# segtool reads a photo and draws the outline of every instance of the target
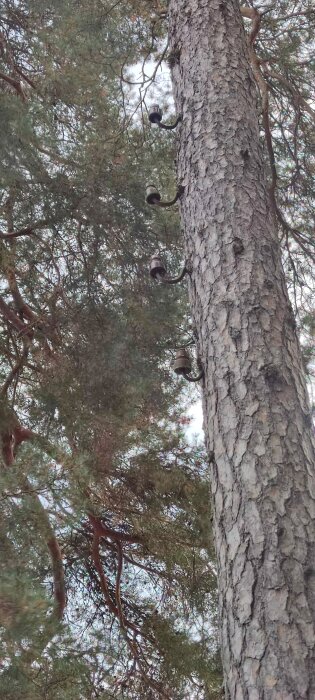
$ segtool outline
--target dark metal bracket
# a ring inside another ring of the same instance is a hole
[[[177,191],[175,196],[172,200],[168,201],[161,201],[161,196],[157,188],[153,185],[148,185],[146,188],[146,203],[152,206],[158,206],[162,208],[166,208],[174,205],[180,198],[184,192],[184,187],[181,185],[178,186]]]
[[[176,128],[182,119],[181,115],[178,116],[174,124],[169,125],[165,124],[161,121],[163,114],[161,109],[158,104],[151,106],[149,114],[149,121],[153,124],[157,125],[159,128],[167,130],[172,130]]]
[[[180,376],[184,377],[187,381],[192,382],[196,382],[201,380],[204,375],[204,371],[202,367],[199,359],[197,360],[200,371],[197,376],[191,376],[190,372],[192,368],[191,358],[188,352],[185,348],[181,348],[177,350],[175,360],[173,364],[173,368],[174,372]]]
[[[190,274],[191,270],[187,262],[186,261],[179,275],[173,278],[167,276],[167,271],[165,266],[158,252],[152,256],[150,266],[150,276],[154,279],[163,284],[176,284],[182,281],[186,274]]]

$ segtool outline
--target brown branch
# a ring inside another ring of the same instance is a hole
[[[54,153],[48,149],[45,148],[39,145],[37,141],[33,141],[33,145],[36,147],[39,152],[47,156],[53,160],[55,162],[60,164],[64,164],[68,165],[68,161],[64,158],[58,154]]]
[[[24,103],[26,100],[26,98],[21,86],[20,82],[0,72],[0,79],[1,79],[6,82],[12,87],[13,87]]]
[[[9,244],[9,252],[4,244],[1,244],[1,251],[4,249],[3,261],[4,271],[8,280],[9,288],[17,310],[24,321],[24,317],[31,322],[37,322],[37,316],[24,301],[18,287],[15,268],[14,264],[15,258],[16,244],[14,239]],[[7,215],[7,222],[8,230],[13,229],[14,225],[13,214],[13,207],[14,201],[11,192],[5,206]]]
[[[64,610],[66,605],[66,598],[62,555],[58,541],[52,528],[49,522],[51,533],[51,537],[47,540],[47,545],[51,555],[52,566],[54,585],[54,593],[56,601],[56,610],[58,618],[62,619]],[[46,517],[48,522],[48,517],[45,512]]]
[[[256,54],[254,47],[254,43],[260,29],[261,17],[258,11],[254,8],[242,7],[240,9],[242,16],[252,20],[252,28],[249,37],[248,43],[250,58],[254,76],[261,93],[262,105],[262,118],[265,134],[271,172],[271,184],[269,188],[270,199],[274,214],[285,231],[290,232],[292,236],[305,253],[315,262],[315,259],[311,252],[307,250],[305,246],[302,242],[300,232],[288,224],[278,206],[275,193],[277,185],[277,176],[270,124],[269,115],[269,85],[262,72],[261,63]],[[282,82],[305,110],[315,119],[315,113],[304,99],[295,91],[287,80],[280,75],[270,71],[265,67],[264,69],[270,76]]]
[[[34,334],[34,326],[38,323],[37,318],[26,304],[23,308],[23,312],[27,308],[27,315],[29,319],[33,319],[31,324],[26,325],[20,319],[15,312],[11,310],[4,300],[0,297],[0,313],[2,313],[3,317],[13,325],[15,329],[19,331],[19,335],[23,337],[27,336],[28,339],[31,340]],[[48,344],[47,340],[44,338],[43,346],[45,355],[49,358],[53,357],[53,353]]]
[[[15,271],[12,265],[8,265],[5,267],[5,271],[9,286],[10,291],[16,307],[18,312],[29,321],[33,323],[33,324],[38,323],[39,319],[37,315],[33,312],[29,306],[23,299],[18,287]]]
[[[290,225],[286,220],[283,215],[279,208],[277,206],[277,215],[280,222],[282,226],[286,233],[290,233],[294,239],[304,252],[313,262],[315,265],[315,257],[310,250],[308,250],[302,240],[302,236],[299,231],[292,227]]]
[[[276,217],[277,215],[277,206],[275,198],[275,193],[277,182],[277,173],[275,163],[275,158],[273,148],[269,116],[269,106],[268,85],[264,77],[261,69],[260,62],[256,54],[254,47],[254,43],[260,30],[261,17],[258,11],[254,8],[240,7],[241,15],[252,20],[252,27],[248,41],[248,46],[253,73],[261,93],[262,107],[262,117],[266,140],[271,172],[271,184],[269,190],[272,207]]]
[[[35,90],[37,90],[36,84],[26,75],[23,72],[14,62],[14,68],[15,70],[26,83]]]
[[[117,568],[116,582],[115,589],[115,594],[118,612],[119,619],[122,627],[125,627],[125,620],[122,609],[121,600],[120,586],[123,567],[123,553],[121,544],[117,539],[116,541],[117,553],[118,557]]]
[[[20,371],[25,364],[28,356],[29,349],[28,345],[25,345],[24,349],[22,354],[12,369],[0,390],[0,397],[3,397],[7,392],[12,382],[17,375],[19,375]]]
[[[66,597],[64,577],[64,570],[62,556],[58,541],[45,509],[41,502],[37,493],[35,493],[27,477],[23,476],[22,481],[23,487],[28,495],[35,500],[47,535],[47,546],[50,552],[54,585],[54,594],[56,602],[56,616],[61,620],[66,604]],[[11,466],[16,455],[16,448],[23,442],[33,437],[32,431],[21,426],[12,411],[9,421],[11,418],[11,426],[2,437],[2,450],[6,465]]]
[[[272,21],[274,22],[287,21],[292,18],[305,17],[311,16],[315,14],[315,10],[311,9],[310,10],[306,10],[302,12],[296,12],[286,15],[278,17],[273,17]]]
[[[88,517],[93,527],[92,556],[93,562],[99,577],[101,588],[107,605],[109,609],[118,619],[123,629],[129,628],[138,634],[140,634],[140,630],[133,623],[126,619],[122,612],[120,596],[120,585],[122,569],[122,549],[120,544],[119,557],[119,561],[116,582],[116,596],[117,604],[116,606],[111,597],[107,579],[104,573],[99,551],[100,545],[100,541],[103,536],[100,532],[98,525],[95,526],[91,516]],[[117,598],[117,587],[118,589],[118,601]]]
[[[46,511],[37,493],[34,492],[27,477],[22,478],[23,485],[29,496],[35,500],[38,508],[47,538],[46,542],[50,553],[51,558],[54,587],[54,595],[56,603],[55,608],[55,613],[58,619],[62,619],[64,610],[66,605],[66,597],[63,560],[61,550],[56,536]]]
[[[37,222],[26,227],[24,227],[15,232],[14,231],[6,233],[0,231],[0,239],[5,240],[9,240],[20,237],[25,236],[29,236],[34,235],[34,231],[37,229],[42,228],[49,226],[49,222],[43,219]]]
[[[2,406],[1,425],[0,439],[2,444],[1,446],[3,459],[6,466],[11,466],[13,463],[16,456],[19,445],[23,442],[32,438],[32,432],[27,428],[22,427],[19,423],[17,418],[13,410],[8,408],[5,402]]]
[[[139,669],[139,671],[145,683],[159,693],[159,695],[167,700],[171,700],[170,696],[165,693],[160,683],[155,682],[147,673],[143,667],[143,663],[139,652],[138,645],[135,639],[131,640],[127,632],[127,628],[131,629],[136,635],[141,634],[138,628],[124,617],[121,607],[120,596],[120,583],[122,568],[122,549],[117,547],[119,559],[116,580],[116,595],[117,607],[113,602],[111,598],[109,588],[106,577],[103,570],[99,550],[101,536],[97,527],[94,531],[92,546],[92,554],[93,562],[97,571],[102,591],[107,605],[109,609],[118,619],[127,644]]]
[[[269,77],[283,84],[291,94],[293,98],[299,106],[311,116],[315,122],[315,112],[308,103],[292,85],[289,81],[280,74],[274,71],[269,69],[264,62],[264,69],[265,73],[267,73]]]
[[[10,467],[14,461],[14,439],[12,431],[6,431],[1,433],[1,440],[2,446],[1,448],[3,460],[6,467]]]
[[[257,56],[254,47],[254,43],[260,28],[261,17],[258,11],[254,8],[242,7],[240,9],[242,16],[252,20],[252,29],[248,40],[250,58],[255,79],[260,90],[262,102],[262,118],[265,134],[272,179],[269,191],[272,207],[275,215],[286,232],[290,232],[296,241],[301,247],[307,255],[314,259],[310,251],[307,250],[301,241],[300,233],[288,224],[278,206],[275,194],[277,183],[277,176],[270,124],[269,115],[269,95],[268,97],[269,86],[267,81],[262,72],[260,61]],[[289,82],[279,74],[271,71],[264,65],[264,70],[271,77],[281,82],[288,89],[299,104],[306,111],[315,119],[315,113],[304,99],[294,90]]]
[[[24,324],[16,314],[0,296],[0,312],[7,321],[9,321],[20,334],[25,335],[32,338],[33,334],[33,330],[31,329],[29,325]]]
[[[110,611],[116,616],[118,615],[118,611],[110,596],[110,592],[106,577],[102,565],[99,551],[100,541],[100,535],[94,530],[92,546],[92,557],[96,570],[98,574],[101,587],[106,603]]]
[[[134,560],[134,559],[125,553],[124,554],[124,559],[128,562],[132,564],[135,568],[140,568],[150,574],[167,580],[168,582],[170,579],[169,575],[166,572],[160,571],[157,569]]]
[[[136,537],[125,533],[118,532],[107,527],[103,525],[100,519],[95,516],[91,513],[88,513],[89,520],[93,527],[93,530],[97,532],[100,537],[104,536],[112,539],[116,542],[125,541],[134,544],[140,544],[142,541],[140,537]]]
[[[52,352],[47,342],[47,337],[57,345],[59,344],[59,339],[55,330],[50,331],[47,321],[34,312],[29,305],[24,300],[19,289],[13,264],[10,260],[4,265],[4,269],[8,282],[10,291],[17,310],[22,318],[26,318],[30,323],[33,329],[37,329],[43,333],[45,337],[43,343],[46,356],[51,358]],[[14,242],[12,242],[10,246],[14,246]]]
[[[13,72],[16,72],[24,81],[28,83],[28,85],[34,89],[36,89],[36,85],[33,82],[28,76],[24,74],[22,70],[16,63],[14,59],[13,53],[11,49],[10,44],[6,36],[3,32],[0,32],[0,42],[4,51],[5,49],[7,54],[9,63]]]

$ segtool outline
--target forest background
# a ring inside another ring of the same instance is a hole
[[[170,92],[158,83],[172,57],[168,56],[166,9],[160,2],[94,0],[90,2],[19,2],[3,1],[0,18],[1,150],[0,426],[2,445],[1,494],[1,580],[0,584],[1,650],[0,696],[9,700],[147,698],[212,700],[223,696],[216,614],[216,568],[211,529],[211,510],[206,458],[200,443],[186,439],[187,411],[198,395],[169,369],[177,347],[189,345],[194,353],[194,334],[186,297],[186,282],[169,287],[156,284],[148,274],[150,258],[158,249],[170,273],[175,275],[185,261],[177,208],[153,210],[145,204],[145,185],[153,181],[167,201],[175,194],[176,133],[151,127],[147,114],[157,95],[167,123],[175,120]],[[312,300],[314,249],[314,112],[312,99],[314,11],[310,3],[282,1],[258,6],[263,18],[255,44],[263,72],[261,90],[261,136],[281,222],[279,229],[283,250],[283,261],[297,325],[302,338],[306,369],[311,377],[315,320]],[[252,29],[251,14],[243,16],[249,38]]]

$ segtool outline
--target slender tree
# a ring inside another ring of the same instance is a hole
[[[233,0],[169,0],[169,42],[176,110],[182,115],[178,155],[178,180],[185,188],[180,207],[187,254],[193,269],[189,291],[192,313],[198,337],[198,347],[204,370],[203,397],[206,442],[211,468],[215,536],[217,552],[224,677],[226,697],[240,700],[313,698],[315,694],[314,633],[315,618],[315,467],[312,423],[296,329],[281,262],[279,235],[283,229],[275,198],[275,164],[271,157],[271,186],[268,191],[264,153],[259,136],[259,110],[257,82],[262,81],[259,61],[253,54],[253,45],[258,32],[259,16],[248,43],[238,3]],[[262,111],[268,149],[272,156],[266,109],[266,95],[262,95]],[[257,18],[258,13],[248,7],[244,16]]]

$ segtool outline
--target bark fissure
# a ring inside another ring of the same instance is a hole
[[[226,697],[239,700],[315,698],[314,628],[315,606],[315,517],[314,440],[299,347],[281,264],[281,255],[274,215],[270,201],[259,137],[257,88],[251,71],[247,44],[238,4],[232,0],[169,0],[169,33],[170,51],[177,51],[178,61],[171,66],[176,109],[183,117],[179,132],[178,179],[185,189],[180,206],[187,258],[192,268],[189,289],[193,318],[198,337],[198,349],[205,372],[203,383],[204,425],[208,451],[215,456],[210,461],[218,567],[223,660]]]

